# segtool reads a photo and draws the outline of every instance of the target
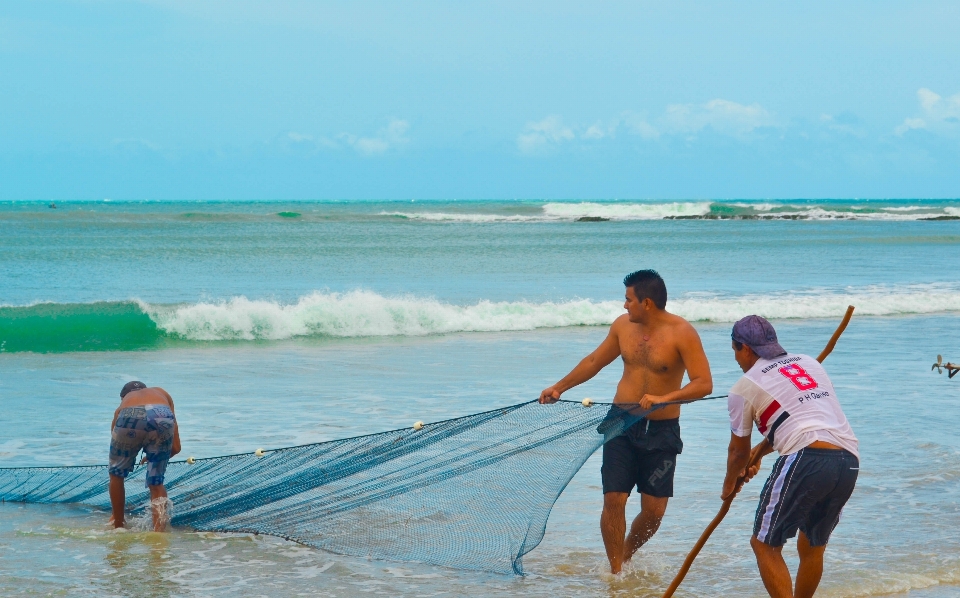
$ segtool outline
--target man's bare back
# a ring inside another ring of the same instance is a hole
[[[131,407],[149,405],[164,405],[169,406],[173,411],[175,409],[172,397],[163,389],[159,387],[149,387],[129,392],[123,397],[120,404],[115,411],[114,417],[111,426],[111,431],[116,424],[117,417],[122,409]]]
[[[158,387],[151,387],[129,392],[122,401],[117,410],[129,407],[156,404],[167,405],[173,408],[173,401],[171,396],[164,390]]]

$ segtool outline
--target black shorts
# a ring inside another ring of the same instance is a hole
[[[635,485],[640,493],[656,497],[672,497],[676,456],[682,452],[683,445],[680,436],[679,418],[663,420],[653,420],[641,419],[619,435],[604,444],[601,474],[604,493],[613,492],[630,493]]]
[[[793,454],[779,457],[763,489],[755,518],[754,535],[765,544],[776,547],[783,546],[786,540],[795,536],[798,529],[804,533],[813,547],[826,545],[833,530],[839,522],[843,508],[853,491],[859,473],[859,462],[856,456],[846,450],[805,448]]]

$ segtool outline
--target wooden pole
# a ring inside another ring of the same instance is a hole
[[[840,324],[832,336],[824,349],[817,358],[817,361],[822,363],[829,355],[833,350],[837,341],[846,328],[854,312],[854,306],[850,305],[847,309],[843,318]]]
[[[724,500],[718,513],[704,531],[686,558],[681,568],[664,594],[662,598],[671,598],[689,570],[693,562],[713,532],[720,524],[729,510],[735,494]],[[854,312],[854,306],[850,305],[847,309],[842,321],[817,359],[821,364],[833,350],[837,341],[847,326]],[[763,447],[767,445],[767,440],[766,439],[752,452],[750,461],[745,469],[750,469],[759,460],[759,456],[763,451]],[[739,479],[737,485],[741,485]]]

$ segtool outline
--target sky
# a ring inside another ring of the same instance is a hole
[[[960,189],[960,3],[953,1],[712,2],[416,1],[80,1],[0,2],[0,199],[611,199],[958,198]]]

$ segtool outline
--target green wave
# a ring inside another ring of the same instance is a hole
[[[124,351],[152,349],[165,341],[166,336],[137,302],[101,302],[77,304],[44,303],[18,307],[0,307],[0,352],[59,353],[77,351]]]
[[[471,332],[527,331],[542,328],[610,325],[622,312],[621,302],[581,299],[553,302],[503,301],[481,300],[474,304],[458,305],[416,296],[388,297],[369,291],[358,290],[345,293],[313,292],[289,303],[239,296],[224,300],[171,304],[149,304],[139,300],[66,304],[49,303],[0,307],[0,352],[61,353],[75,351],[127,351],[233,343],[266,343],[297,338],[323,342],[337,338],[405,337]],[[860,315],[893,316],[905,314],[960,313],[960,285],[953,283],[852,288],[840,290],[812,289],[759,294],[733,295],[703,293],[671,299],[671,311],[692,321],[733,322],[750,312],[778,319],[832,318],[842,314],[847,305],[856,304]]]

